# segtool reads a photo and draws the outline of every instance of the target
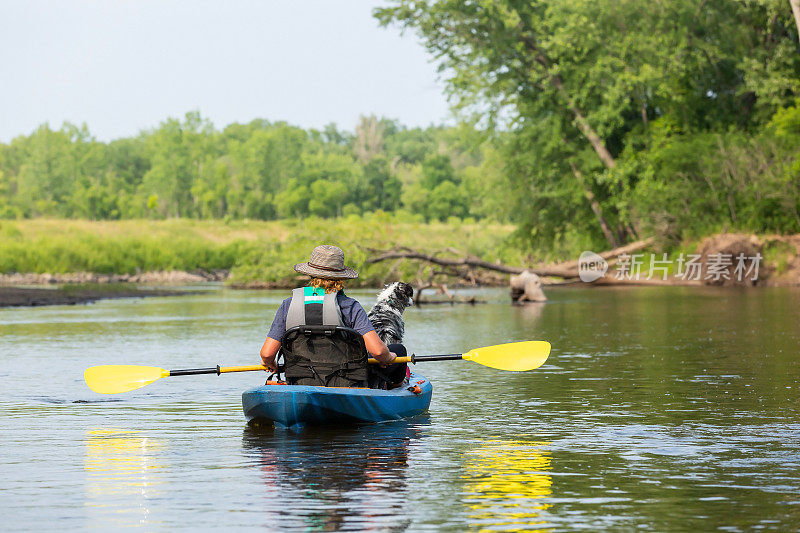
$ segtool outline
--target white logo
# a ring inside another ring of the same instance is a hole
[[[578,266],[579,276],[582,281],[588,283],[592,282],[604,276],[608,268],[608,263],[602,256],[590,251],[585,251],[579,256]]]

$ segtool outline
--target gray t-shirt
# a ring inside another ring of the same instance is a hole
[[[358,301],[345,295],[343,291],[337,292],[337,301],[341,310],[344,325],[353,329],[357,332],[362,335],[374,330],[373,326],[369,320],[365,311]],[[269,330],[268,337],[280,342],[286,330],[286,321],[291,300],[291,297],[284,300],[280,306]]]

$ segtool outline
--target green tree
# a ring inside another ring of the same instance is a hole
[[[202,180],[205,174],[213,171],[213,162],[217,154],[213,126],[196,112],[186,113],[184,121],[170,119],[164,122],[151,134],[147,136],[146,144],[151,165],[149,170],[144,174],[141,185],[141,193],[146,196],[157,195],[159,199],[158,211],[162,217],[194,216],[197,212],[195,199],[192,195],[192,187],[196,181]]]
[[[309,214],[309,204],[312,195],[309,187],[298,182],[295,178],[289,180],[286,189],[275,195],[275,205],[278,213],[282,218],[295,217],[301,217]]]
[[[313,182],[310,187],[311,197],[308,203],[308,209],[310,214],[322,217],[333,217],[342,215],[342,209],[350,194],[344,183],[325,179],[321,179]]]
[[[437,129],[433,128],[414,128],[412,129],[400,129],[392,135],[387,137],[386,142],[386,151],[389,159],[398,163],[412,164],[421,163],[427,155],[436,152],[438,145],[436,137]]]
[[[543,243],[564,234],[564,228],[586,229],[591,224],[593,234],[614,246],[636,235],[642,219],[630,206],[630,193],[636,186],[636,176],[618,170],[617,159],[628,144],[656,120],[667,121],[684,131],[749,125],[763,116],[758,106],[772,108],[797,92],[798,58],[780,51],[797,48],[794,31],[786,22],[788,15],[768,18],[771,2],[747,3],[725,0],[704,3],[702,8],[687,0],[657,3],[568,0],[560,3],[509,1],[463,3],[456,0],[424,2],[399,0],[375,13],[383,25],[395,23],[418,32],[448,77],[448,87],[461,113],[492,128],[500,123],[516,137],[506,144],[509,177],[516,185],[511,208],[524,233]],[[771,82],[758,88],[747,82],[748,58],[755,58]],[[560,216],[542,219],[541,205],[557,198]]]
[[[421,185],[427,189],[432,190],[445,181],[453,182],[457,181],[454,170],[449,157],[441,154],[431,154],[426,157],[422,163],[422,173],[423,175]]]
[[[392,211],[399,206],[402,186],[399,180],[391,171],[389,163],[385,157],[381,156],[373,159],[363,167],[363,186],[359,194],[362,207],[367,211],[379,210]]]
[[[269,199],[284,189],[290,179],[299,177],[304,169],[303,154],[309,149],[308,136],[302,129],[290,126],[284,123],[278,123],[265,128],[254,130],[244,142],[237,140],[229,142],[227,150],[230,156],[228,168],[229,178],[225,184],[228,208],[233,216],[269,219],[275,217],[277,212],[273,203]]]
[[[462,190],[454,183],[446,180],[438,184],[429,194],[426,208],[427,218],[430,220],[444,220],[452,216],[461,218],[467,215],[467,200]]]

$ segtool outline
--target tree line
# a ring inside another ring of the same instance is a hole
[[[276,219],[312,216],[335,217],[375,211],[405,211],[409,217],[427,221],[469,217],[481,218],[489,214],[492,194],[482,194],[486,174],[499,172],[491,166],[491,149],[480,132],[468,127],[405,128],[395,121],[373,116],[361,118],[353,133],[340,130],[333,124],[321,130],[306,130],[281,122],[255,120],[247,124],[232,124],[219,131],[197,112],[189,112],[182,120],[170,119],[137,136],[104,143],[95,139],[86,128],[68,124],[56,130],[44,124],[31,134],[0,145],[0,218],[57,217],[100,219],[156,218]]]

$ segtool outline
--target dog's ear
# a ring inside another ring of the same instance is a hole
[[[408,298],[412,298],[413,296],[413,289],[411,285],[406,283],[401,282],[401,288],[404,295]]]

